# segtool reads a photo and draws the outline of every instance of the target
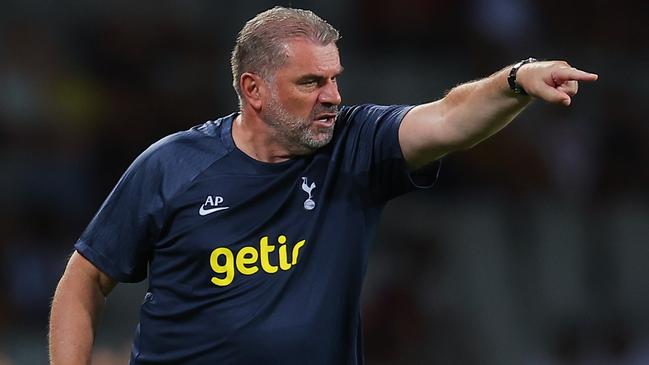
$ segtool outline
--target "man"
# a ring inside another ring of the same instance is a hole
[[[130,166],[77,243],[55,294],[51,312],[50,345],[52,364],[88,364],[101,308],[116,283],[149,280],[129,363],[134,364],[363,364],[359,298],[371,240],[384,204],[391,198],[431,183],[437,173],[425,167],[451,151],[469,148],[504,127],[535,98],[568,106],[577,91],[577,81],[594,81],[598,76],[578,70],[561,61],[539,62],[530,59],[497,72],[487,78],[456,87],[441,100],[413,107],[365,105],[339,108],[341,100],[336,81],[342,70],[337,47],[338,31],[309,11],[277,7],[257,15],[242,28],[232,55],[233,84],[240,101],[240,111],[165,138],[151,146]]]

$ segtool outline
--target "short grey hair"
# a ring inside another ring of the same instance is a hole
[[[285,63],[287,55],[285,46],[288,40],[298,38],[307,39],[315,43],[323,45],[335,44],[340,38],[339,31],[311,11],[278,6],[258,14],[246,23],[239,33],[231,57],[231,65],[233,80],[233,86],[238,96],[241,108],[243,101],[240,85],[241,75],[246,72],[257,73],[266,80],[271,79],[275,71]]]

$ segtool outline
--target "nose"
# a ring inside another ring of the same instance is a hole
[[[337,82],[334,80],[330,80],[327,84],[323,86],[319,95],[319,102],[326,105],[338,105],[342,102],[341,96],[338,90]]]

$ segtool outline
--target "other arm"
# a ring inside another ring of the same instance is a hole
[[[518,84],[526,91],[529,96],[517,95],[509,87],[507,79],[512,66],[508,66],[486,78],[460,85],[454,88],[443,98],[434,102],[418,105],[405,115],[399,130],[399,140],[405,158],[411,168],[415,169],[431,162],[452,151],[470,148],[502,129],[530,103],[533,97],[552,103],[560,103],[567,106],[571,104],[571,97],[577,93],[578,81],[594,81],[599,76],[572,67],[563,61],[546,61],[525,64],[518,71],[516,79]]]
[[[64,273],[56,289],[52,304],[50,320],[49,337],[50,365],[76,364],[83,365],[90,364],[93,344],[101,313],[107,296],[115,286],[116,282],[98,269],[81,255],[75,251],[71,257]]]

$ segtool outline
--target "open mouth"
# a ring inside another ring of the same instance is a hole
[[[324,114],[320,114],[313,120],[317,123],[322,125],[326,127],[330,127],[331,126],[335,123],[336,117],[336,113],[328,113]]]

